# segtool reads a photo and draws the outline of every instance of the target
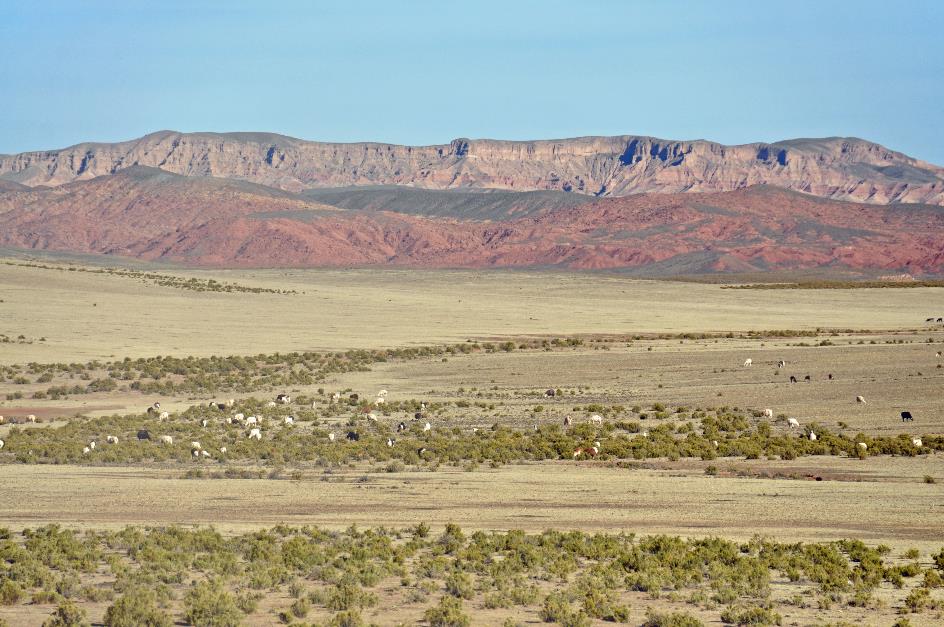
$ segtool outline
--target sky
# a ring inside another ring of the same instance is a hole
[[[186,131],[267,131],[320,141],[377,141],[415,145],[445,143],[454,138],[543,139],[593,135],[641,134],[670,139],[708,139],[730,144],[818,136],[858,136],[944,166],[944,3],[937,0],[793,0],[780,2],[639,0],[635,1],[418,1],[252,2],[189,0],[42,1],[0,0],[0,153],[59,148],[85,141],[121,141],[163,129]]]

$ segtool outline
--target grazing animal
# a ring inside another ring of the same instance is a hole
[[[354,431],[351,431],[347,433],[346,438],[350,441],[359,441],[360,437],[358,433]]]
[[[106,439],[107,443],[112,444],[118,444],[118,438],[115,436],[110,435],[106,437]]]
[[[563,422],[564,426],[569,426],[572,424],[572,420],[570,416],[566,416]]]
[[[810,375],[806,375],[804,378],[805,381],[807,382],[811,382],[811,377]]]
[[[416,412],[414,415],[414,416],[413,420],[416,421],[423,419],[424,415],[420,412]]]
[[[602,416],[598,415],[599,414],[595,414],[590,417],[589,422],[592,424],[602,424],[603,420]]]
[[[856,397],[856,402],[860,404],[867,404],[867,403],[863,396],[859,395],[857,396]]]
[[[719,445],[717,440],[712,440],[712,443],[715,448],[717,448]]]
[[[161,436],[160,440],[162,444],[172,445],[173,444],[173,440],[172,436],[168,435],[163,435],[165,436]]]
[[[233,420],[238,421],[243,421],[245,417],[243,413],[237,413],[233,415]]]
[[[368,420],[373,422],[377,422],[378,416],[374,413],[372,412],[367,415]]]
[[[252,425],[258,424],[258,420],[256,416],[248,416],[250,417],[246,418],[245,422],[247,426]]]
[[[200,451],[195,449],[193,450],[192,451],[192,455],[194,458],[198,458],[200,455]]]
[[[575,459],[582,455],[589,457],[595,457],[599,452],[598,446],[589,447],[579,448],[574,451],[573,458]]]
[[[866,443],[862,442],[858,442],[857,444],[858,448],[864,451],[868,448]]]
[[[752,365],[752,363],[753,363],[751,358],[749,358],[745,360],[743,364],[746,367],[748,367]]]
[[[219,449],[220,453],[225,455],[227,452],[227,447],[224,446]]]
[[[397,428],[397,433],[405,431],[407,427],[406,427],[405,423],[401,421],[398,425]]]
[[[83,454],[84,454],[88,455],[91,451],[90,447],[87,446],[83,448]]]
[[[784,368],[786,363],[785,360],[780,360],[779,362],[778,360],[777,368],[780,369]]]
[[[1,414],[0,416],[0,424],[4,424],[5,420],[3,416]]]
[[[33,423],[37,422],[36,421],[36,416],[31,414],[27,416],[27,418],[28,422]]]
[[[938,323],[944,322],[944,318],[940,317],[939,316],[936,320],[936,322],[940,322]]]
[[[276,402],[283,404],[287,404],[291,402],[291,398],[289,395],[285,394],[279,394],[276,398]]]
[[[556,393],[554,389],[550,389],[546,390],[545,395],[547,397],[555,397]]]
[[[198,451],[202,449],[200,442],[196,441],[192,441],[191,444],[191,448],[192,450],[196,450]]]
[[[159,420],[165,420],[169,418],[169,413],[165,411],[164,411],[159,414]]]
[[[355,402],[359,400],[359,395],[356,393],[352,393],[349,397],[350,400]]]
[[[331,402],[333,403],[341,400],[341,395],[339,392],[335,392],[331,397]]]
[[[800,424],[797,419],[793,418],[789,418],[787,422],[790,428],[797,428],[801,425]]]
[[[249,433],[248,438],[251,439],[261,440],[261,430],[258,428],[252,428]]]
[[[772,409],[768,408],[767,408],[763,410],[763,416],[766,418],[771,418],[773,417],[773,413]]]
[[[912,443],[917,447],[922,447],[923,445],[921,438],[912,438]]]
[[[270,401],[266,403],[266,407],[269,408],[273,408],[277,406],[277,403],[274,401]]]
[[[378,393],[377,396],[380,397],[386,397],[388,393],[389,392],[385,389],[381,389]]]
[[[136,436],[139,441],[150,440],[150,435],[149,431],[145,430],[139,430]]]
[[[816,434],[812,431],[810,431],[809,435],[809,439],[812,441],[816,441],[817,439],[817,438]]]
[[[211,454],[206,450],[204,449],[200,451],[200,454],[204,457],[210,457]]]
[[[833,376],[830,372],[827,377],[829,381],[830,380],[833,380]]]
[[[936,352],[936,357],[939,358],[940,358],[944,357],[944,353],[940,352],[942,351],[937,351],[939,352]],[[1,419],[3,417],[1,416],[0,416]]]
[[[316,409],[317,407],[317,401],[315,400],[316,401],[312,401],[311,405],[311,409]]]
[[[926,322],[933,322],[934,320],[934,318],[932,317],[926,319]]]
[[[909,421],[913,421],[913,419],[912,415],[910,411],[902,411],[900,415],[901,416],[902,422]]]
[[[201,426],[205,429],[208,425],[208,421],[207,419],[203,419],[201,422]]]
[[[287,416],[283,418],[283,422],[285,425],[289,425],[294,424],[294,417],[292,416]]]
[[[335,440],[335,435],[332,431],[332,433],[329,433],[328,436],[329,441],[334,442]]]
[[[425,411],[426,409],[426,404],[425,402],[421,402],[420,409],[421,411]]]
[[[793,383],[797,383],[797,380],[795,376],[791,375],[790,378],[790,382]]]
[[[160,409],[160,402],[156,402],[147,408],[147,413],[150,414],[158,413]]]
[[[378,396],[374,403],[377,405],[383,405],[385,402],[385,398],[383,397]]]
[[[423,428],[424,433],[425,432],[429,432],[431,429],[431,424],[428,422],[426,422]]]
[[[4,445],[4,441],[2,440],[0,440],[0,449],[1,451]]]
[[[386,445],[389,447],[393,447],[395,440],[392,438],[388,438],[386,442]]]
[[[426,452],[427,452],[427,448],[425,447],[421,447],[417,449],[417,454],[421,456]]]
[[[94,450],[96,446],[96,442],[95,441],[91,441],[89,445],[89,447],[93,450]]]

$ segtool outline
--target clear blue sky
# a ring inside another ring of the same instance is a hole
[[[475,1],[208,2],[199,0],[148,2],[131,0],[38,2],[0,0],[0,153],[60,147],[87,140],[112,141],[133,138],[155,130],[272,131],[313,140],[342,141],[370,140],[414,144],[442,143],[456,137],[526,139],[615,134],[645,134],[676,139],[704,138],[730,143],[832,135],[857,135],[944,165],[944,5],[941,1],[808,0],[783,2],[727,1]]]

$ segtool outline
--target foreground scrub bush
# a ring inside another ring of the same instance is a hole
[[[678,612],[664,613],[655,611],[650,608],[647,612],[647,619],[642,623],[641,627],[703,627],[703,623],[687,612]]]
[[[424,619],[429,623],[431,627],[467,627],[471,624],[471,620],[462,610],[462,602],[459,598],[451,596],[444,596],[438,605],[428,609],[424,614]]]
[[[239,625],[242,618],[242,613],[238,607],[233,596],[225,590],[219,580],[210,580],[196,583],[187,593],[185,599],[186,617],[189,622],[196,627],[235,627]]]
[[[134,588],[121,595],[107,610],[103,622],[106,627],[171,627],[173,622],[164,612],[157,607],[157,596],[152,590],[144,588]]]
[[[43,627],[88,627],[89,623],[86,619],[85,611],[79,608],[72,601],[66,601],[61,604],[50,618],[43,623]]]

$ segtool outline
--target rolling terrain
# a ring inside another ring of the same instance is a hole
[[[642,194],[609,198],[594,198],[561,192],[437,191],[393,187],[314,190],[300,194],[244,181],[206,177],[187,177],[144,166],[133,166],[108,175],[52,187],[27,188],[15,185],[0,191],[0,245],[11,248],[101,254],[211,267],[335,267],[388,265],[412,267],[618,269],[646,276],[731,272],[822,270],[939,275],[944,267],[944,209],[934,205],[885,205],[834,201],[764,185],[717,193]]]

